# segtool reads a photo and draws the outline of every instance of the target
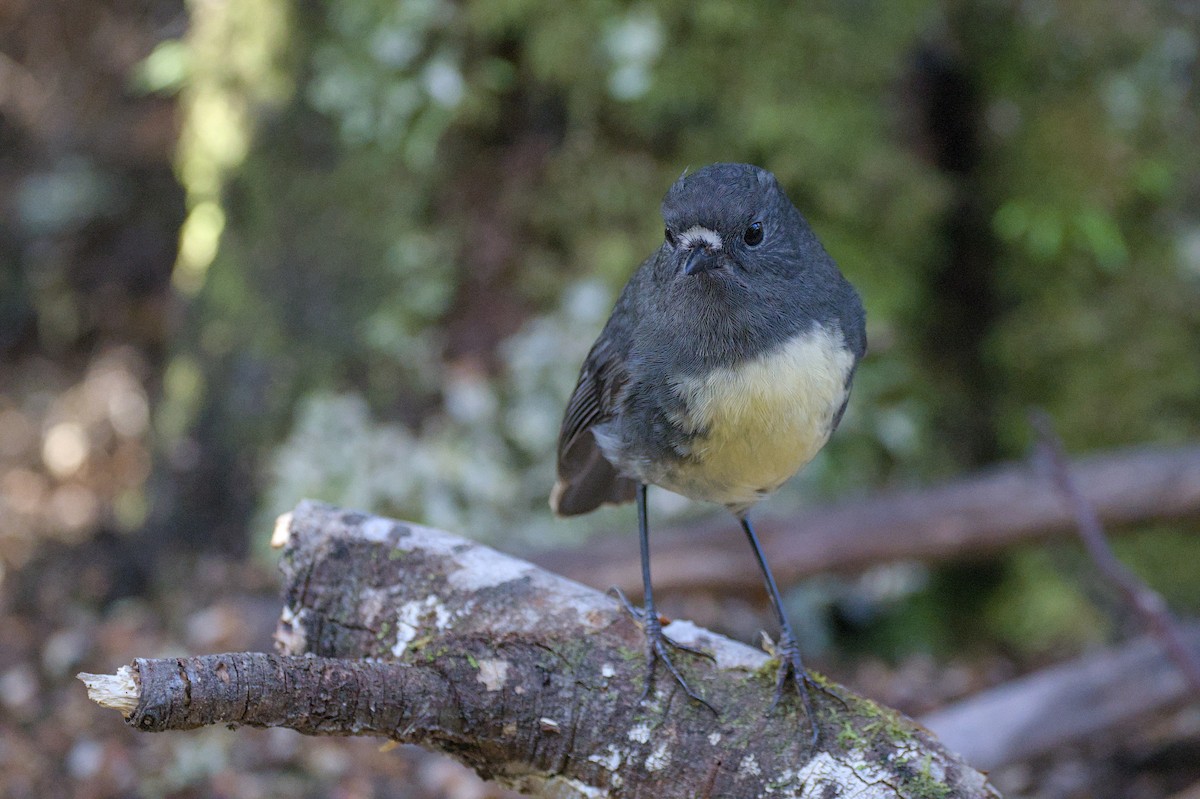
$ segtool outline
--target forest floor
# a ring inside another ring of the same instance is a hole
[[[109,538],[68,546],[49,545],[22,569],[7,574],[0,590],[0,796],[22,799],[149,797],[254,799],[273,796],[417,799],[479,799],[515,796],[486,784],[447,757],[408,747],[390,747],[382,740],[313,738],[282,730],[212,728],[180,733],[146,734],[127,728],[117,713],[92,704],[76,672],[111,673],[134,658],[249,650],[270,651],[280,605],[276,578],[270,565],[218,556],[187,556],[170,567],[176,572],[146,581],[131,562],[125,541]],[[1110,731],[1099,739],[1066,747],[1033,762],[1010,765],[992,776],[1006,796],[1039,799],[1106,797],[1130,799],[1194,798],[1186,789],[1193,777],[1200,733],[1200,711],[1193,709],[1139,724],[1137,729]],[[816,665],[855,689],[916,716],[934,708],[942,698],[1009,677],[1012,666],[996,656],[947,665],[916,655],[892,665],[873,658]],[[125,590],[140,583],[152,587],[138,595]]]

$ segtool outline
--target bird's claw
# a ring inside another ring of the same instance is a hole
[[[775,688],[773,700],[768,710],[768,714],[772,714],[782,700],[786,686],[789,680],[795,685],[802,702],[806,717],[812,730],[811,743],[815,747],[819,740],[819,729],[810,687],[835,699],[849,711],[849,706],[845,699],[836,691],[811,677],[805,668],[801,659],[798,645],[792,636],[785,634],[773,648],[772,654],[779,660],[776,675]]]
[[[651,692],[656,662],[662,662],[685,694],[691,699],[701,704],[716,715],[719,715],[715,707],[693,690],[671,659],[668,647],[680,650],[715,662],[715,658],[712,654],[674,640],[663,632],[661,621],[656,612],[634,607],[622,591],[614,586],[609,590],[642,628],[646,637],[647,663],[647,671],[644,689],[638,702],[645,702]]]

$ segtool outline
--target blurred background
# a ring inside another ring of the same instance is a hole
[[[545,0],[190,0],[0,0],[0,795],[16,797],[500,797],[450,761],[410,750],[378,752],[378,741],[308,740],[281,730],[137,735],[88,701],[75,671],[110,672],[133,657],[268,648],[279,602],[268,538],[273,517],[306,496],[440,526],[519,554],[562,553],[611,532],[614,560],[636,558],[634,518],[628,507],[557,522],[546,509],[558,425],[580,363],[629,273],[661,240],[658,200],[683,169],[721,160],[752,162],[773,170],[866,301],[871,347],[842,427],[819,459],[768,504],[771,515],[940,483],[1029,454],[1028,407],[1046,408],[1073,455],[1200,441],[1200,9],[1190,1],[906,0],[899,2],[549,2]],[[904,560],[788,586],[809,661],[838,681],[914,714],[1128,639],[1141,629],[1069,539],[933,564]],[[1008,797],[1200,797],[1200,713],[1193,702],[992,770]],[[1184,617],[1200,613],[1200,515],[1132,526],[1115,541],[1120,556]],[[665,605],[748,642],[770,624],[765,603],[699,585]],[[683,528],[714,513],[658,491],[650,501],[659,524]]]

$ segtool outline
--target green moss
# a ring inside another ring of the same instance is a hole
[[[855,706],[855,714],[873,719],[861,726],[862,731],[873,736],[878,736],[893,744],[911,740],[914,734],[911,723],[907,721],[896,711],[869,700],[865,700]]]
[[[932,756],[927,754],[919,770],[913,770],[910,763],[902,758],[895,763],[901,774],[901,795],[907,799],[944,799],[950,794],[951,790],[947,784],[935,778],[932,774]]]
[[[848,748],[852,746],[858,746],[863,743],[863,739],[854,726],[848,719],[841,722],[841,728],[838,733],[837,738],[838,743],[842,746]]]
[[[427,662],[431,662],[437,660],[446,655],[448,651],[444,646],[432,647],[430,645],[437,637],[433,635],[425,635],[415,638],[409,642],[405,649],[405,652],[422,658]]]
[[[644,662],[646,657],[646,650],[643,648],[626,646],[622,645],[613,650],[617,656],[625,663],[629,663]]]

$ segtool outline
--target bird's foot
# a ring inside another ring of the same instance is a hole
[[[774,696],[767,713],[772,714],[782,700],[788,683],[794,684],[801,700],[806,717],[812,730],[811,743],[815,747],[819,740],[819,730],[811,689],[825,694],[837,700],[849,711],[849,706],[844,698],[837,692],[822,682],[815,680],[804,667],[797,642],[789,631],[785,631],[779,642],[773,646],[768,646],[768,651],[778,660]]]
[[[625,609],[643,629],[646,639],[646,663],[647,669],[645,686],[638,702],[644,702],[648,697],[652,688],[656,663],[662,662],[676,682],[687,696],[705,707],[717,716],[718,710],[691,688],[682,674],[672,661],[669,647],[694,655],[706,658],[715,662],[713,655],[700,649],[675,641],[663,632],[661,620],[653,608],[642,609],[634,607],[619,588],[614,587],[608,592],[615,596]]]

